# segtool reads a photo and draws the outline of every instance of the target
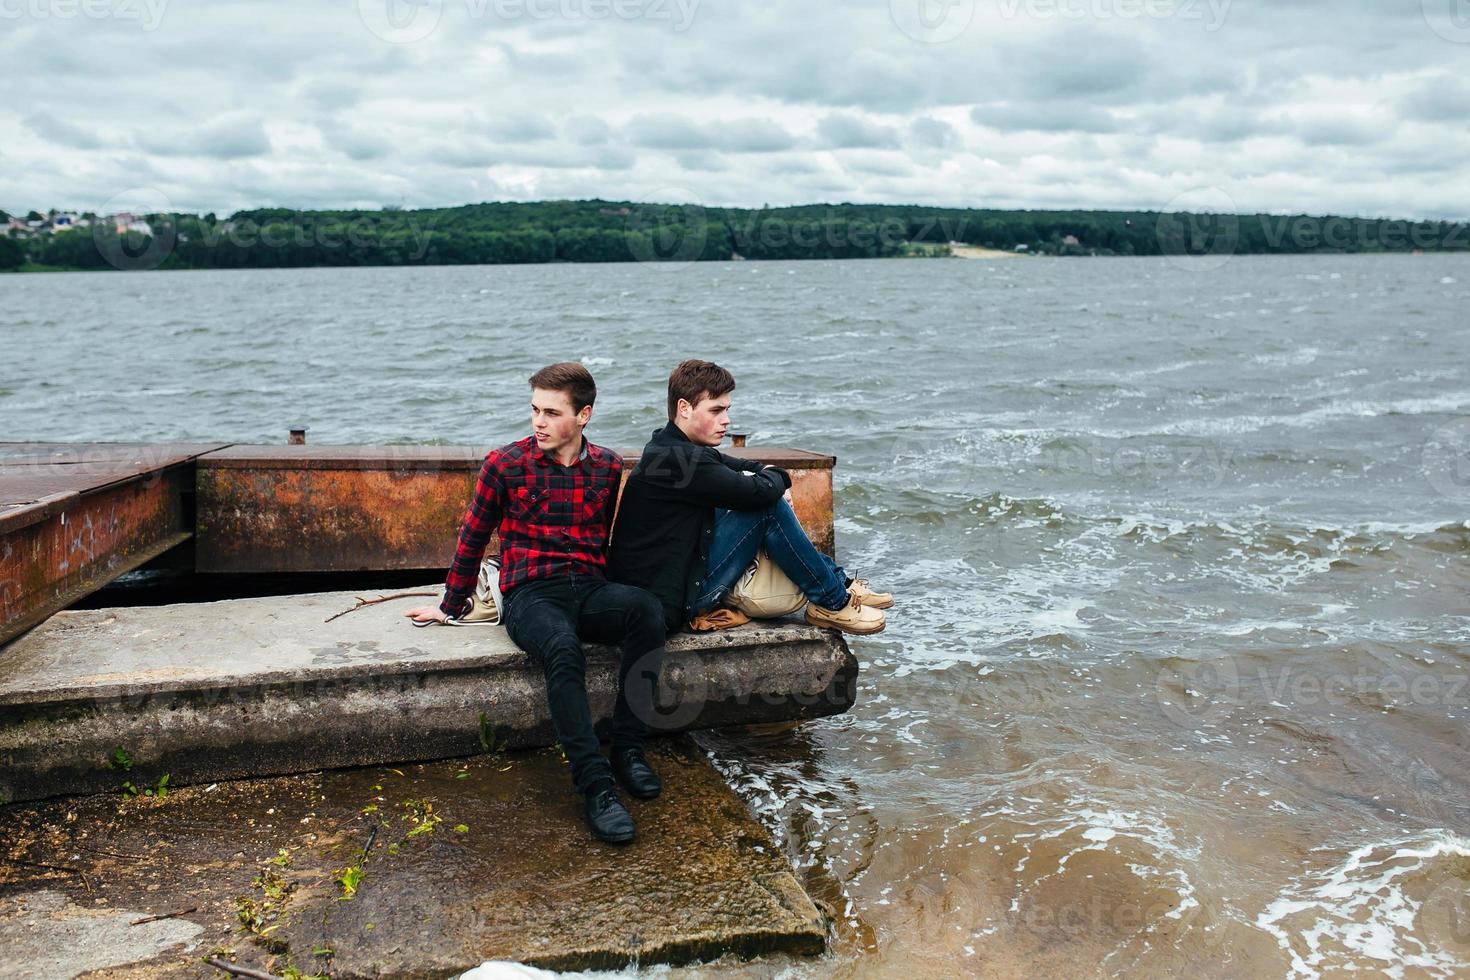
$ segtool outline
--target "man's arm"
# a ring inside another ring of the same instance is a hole
[[[757,472],[764,469],[767,465],[752,460],[741,458],[722,453],[716,450],[722,462],[731,469],[741,472]]]
[[[610,546],[619,494],[622,473],[624,464],[621,457],[613,453],[613,462],[610,468],[609,479],[609,490],[602,515],[603,525],[606,530],[606,536],[603,543],[604,553]]]
[[[456,551],[447,577],[445,594],[439,609],[449,616],[458,615],[477,584],[479,569],[490,538],[499,526],[504,507],[505,487],[499,468],[498,452],[491,452],[486,458],[479,475],[473,497],[461,524]]]
[[[711,447],[698,450],[685,490],[689,495],[703,504],[735,510],[759,510],[774,504],[791,485],[791,478],[784,470],[740,460],[753,466],[754,470],[737,469],[725,463],[728,458]]]

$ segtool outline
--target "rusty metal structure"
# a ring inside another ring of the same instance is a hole
[[[0,644],[5,642],[120,575],[138,567],[190,538],[193,532],[194,459],[222,444],[130,444],[0,443]]]
[[[0,645],[110,581],[193,539],[192,568],[199,573],[330,572],[445,568],[487,447],[394,445],[358,446],[307,445],[304,427],[297,427],[286,445],[94,443],[0,443]],[[834,548],[832,497],[835,457],[796,449],[741,446],[737,454],[786,468],[793,476],[792,496],[797,516],[817,546],[831,555]],[[621,450],[631,470],[639,451]]]

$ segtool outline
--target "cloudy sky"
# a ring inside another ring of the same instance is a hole
[[[120,210],[142,201],[201,213],[267,205],[323,207],[435,206],[481,201],[595,197],[748,206],[840,201],[1012,207],[1166,208],[1470,218],[1470,2],[1461,0],[372,0],[0,0],[0,208]]]

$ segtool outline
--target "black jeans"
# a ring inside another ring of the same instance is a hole
[[[585,793],[598,779],[612,777],[610,766],[599,750],[586,692],[584,653],[579,640],[621,644],[618,691],[612,722],[612,748],[641,747],[654,717],[658,677],[664,654],[665,628],[661,603],[644,589],[579,575],[530,581],[515,588],[505,596],[505,625],[512,640],[544,668],[550,714],[577,789]]]

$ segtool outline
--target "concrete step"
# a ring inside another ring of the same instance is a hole
[[[330,618],[357,605],[354,593],[335,592],[202,603],[63,611],[0,650],[0,801],[115,791],[124,779],[143,787],[166,775],[176,785],[382,763],[457,757],[480,753],[486,742],[512,748],[554,745],[542,674],[498,627],[413,627],[402,613],[435,597],[398,598]],[[858,665],[840,634],[792,621],[759,622],[725,632],[671,638],[660,693],[660,727],[665,731],[801,720],[844,712],[854,701]],[[588,645],[588,689],[594,717],[604,725],[614,704],[617,650]],[[133,761],[126,773],[107,764],[119,748]],[[439,583],[409,590],[439,594]]]

